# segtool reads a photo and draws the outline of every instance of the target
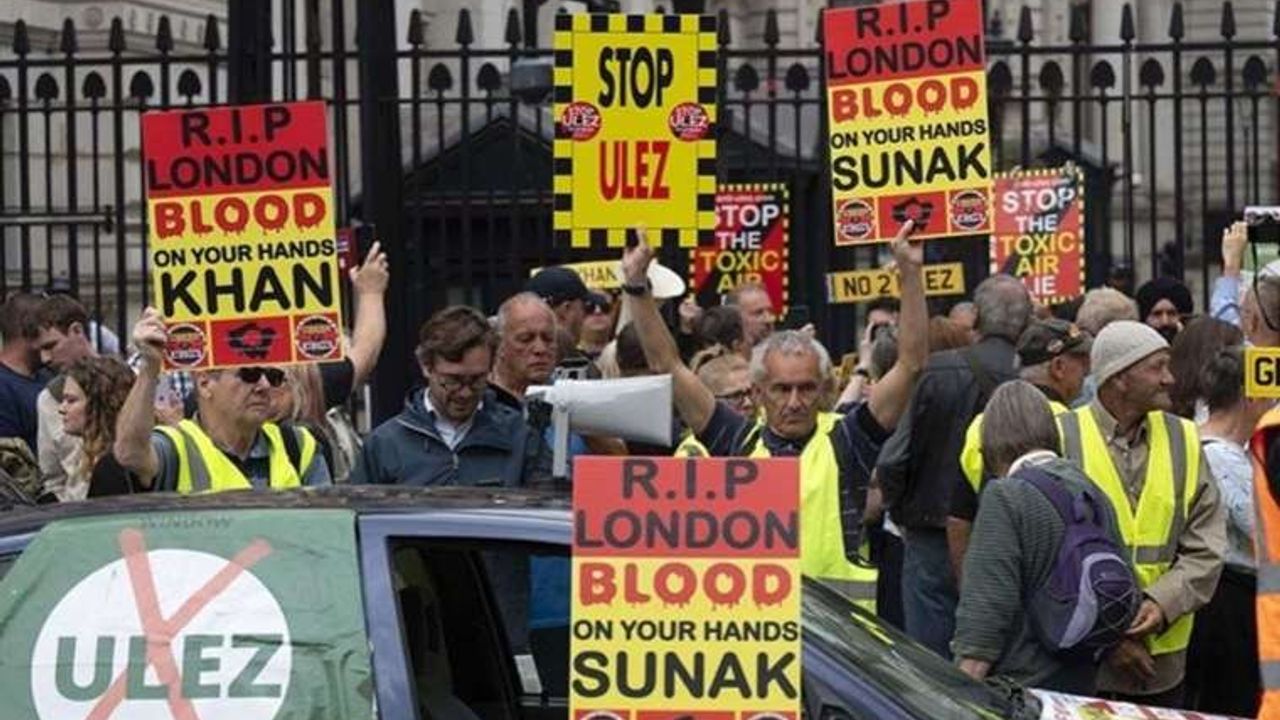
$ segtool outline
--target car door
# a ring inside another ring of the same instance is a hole
[[[435,511],[409,515],[363,516],[359,525],[368,630],[373,647],[376,688],[382,720],[472,720],[563,720],[567,715],[568,621],[568,524],[534,512],[491,513],[456,511]]]

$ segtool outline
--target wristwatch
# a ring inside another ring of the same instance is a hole
[[[645,283],[637,285],[626,283],[622,284],[621,288],[626,294],[639,297],[646,295],[649,291],[649,285],[647,281]]]

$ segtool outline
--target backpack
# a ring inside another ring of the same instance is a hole
[[[1077,495],[1068,490],[1055,476],[1039,468],[1025,467],[1014,476],[1029,483],[1048,499],[1064,523],[1065,530],[1052,571],[1042,585],[1029,597],[1028,614],[1034,631],[1042,643],[1060,656],[1085,657],[1095,661],[1122,639],[1138,609],[1142,594],[1125,549],[1110,533],[1105,523],[1107,499],[1090,485]]]
[[[15,506],[36,504],[38,498],[44,490],[36,459],[29,446],[20,438],[6,437],[0,439],[0,509],[8,509]]]

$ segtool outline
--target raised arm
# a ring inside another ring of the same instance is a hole
[[[928,317],[923,284],[923,243],[907,240],[914,229],[914,223],[908,220],[899,231],[892,245],[893,252],[900,276],[900,288],[901,302],[897,337],[899,349],[897,360],[890,370],[872,388],[868,402],[870,411],[880,426],[886,430],[894,429],[907,406],[916,381],[928,357]]]
[[[647,269],[655,254],[642,229],[637,230],[639,244],[624,251],[622,262],[625,286],[623,296],[650,368],[658,372],[672,374],[675,409],[685,424],[697,434],[704,430],[715,408],[715,398],[681,359],[678,348],[659,312],[657,305],[648,288]],[[642,287],[644,292],[635,294]]]
[[[380,249],[380,242],[375,242],[370,249],[363,264],[349,271],[355,297],[355,316],[349,355],[353,368],[352,388],[358,388],[367,380],[375,367],[386,337],[386,313],[384,303],[389,278],[387,257]]]
[[[134,383],[118,415],[116,423],[116,435],[113,447],[115,457],[121,466],[138,476],[142,487],[150,488],[159,470],[159,459],[151,443],[151,432],[155,425],[155,402],[157,386],[162,366],[162,355],[167,336],[163,320],[158,311],[148,306],[135,327],[133,335],[134,344],[139,354],[139,362]]]

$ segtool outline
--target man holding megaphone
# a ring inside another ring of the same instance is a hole
[[[643,229],[637,230],[638,243],[623,252],[624,297],[652,370],[672,375],[675,410],[712,456],[794,456],[800,459],[802,516],[802,573],[826,582],[860,604],[871,606],[875,597],[875,570],[857,555],[861,539],[861,519],[870,473],[883,442],[889,437],[907,405],[916,379],[927,359],[927,314],[922,275],[923,254],[921,243],[908,242],[914,223],[906,222],[891,247],[901,276],[900,349],[896,364],[872,389],[869,399],[842,414],[821,411],[820,401],[833,379],[829,354],[819,341],[799,331],[777,331],[754,347],[751,359],[752,396],[763,412],[760,420],[742,416],[712,394],[680,359],[678,349],[649,291],[645,273],[654,255]]]

